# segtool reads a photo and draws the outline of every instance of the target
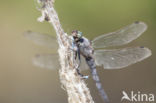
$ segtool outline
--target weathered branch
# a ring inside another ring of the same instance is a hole
[[[57,35],[57,39],[58,41],[59,47],[58,51],[60,58],[61,69],[59,70],[60,80],[63,86],[67,92],[68,96],[68,102],[71,103],[94,103],[94,102],[90,94],[90,92],[86,85],[84,81],[78,74],[76,71],[77,62],[72,58],[74,57],[73,53],[74,52],[69,49],[71,46],[71,42],[68,38],[68,35],[64,33],[64,31],[61,25],[57,14],[55,10],[53,5],[54,1],[55,0],[37,0],[39,1],[37,2],[42,4],[42,6],[41,10],[42,16],[38,19],[40,22],[45,20],[52,24],[55,30]]]

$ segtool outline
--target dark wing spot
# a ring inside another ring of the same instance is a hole
[[[144,48],[144,46],[140,46],[140,48]]]
[[[140,23],[140,21],[136,21],[133,23],[138,24]]]

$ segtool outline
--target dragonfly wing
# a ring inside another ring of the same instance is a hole
[[[42,68],[44,68],[52,70],[60,68],[59,59],[58,61],[59,57],[57,54],[37,54],[33,59],[33,64]],[[89,69],[88,65],[87,65],[84,57],[82,56],[81,55],[81,60],[80,69],[81,71],[88,70]]]
[[[151,51],[147,48],[143,47],[130,47],[132,48],[128,47],[130,48],[119,49],[109,50],[96,50],[95,53],[95,59],[96,65],[103,65],[104,69],[118,69],[129,66],[130,65],[138,62],[145,59],[151,55]]]
[[[31,40],[36,44],[44,46],[55,49],[57,49],[58,45],[55,37],[45,34],[38,33],[30,31],[28,31],[24,33],[24,36],[30,40]]]
[[[51,69],[49,70],[59,69],[60,67],[59,60],[59,56],[56,54],[37,54],[33,59],[33,64],[42,68]]]
[[[147,26],[145,23],[141,22],[135,22],[115,32],[110,33],[99,36],[95,38],[92,42],[93,47],[96,48],[102,48],[112,46],[118,46],[126,44],[134,40],[140,36],[145,30],[146,32]]]

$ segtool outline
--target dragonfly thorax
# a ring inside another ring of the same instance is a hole
[[[86,58],[89,58],[87,57],[91,58],[93,54],[93,49],[90,42],[87,38],[83,37],[82,37],[77,41],[75,42],[77,46],[80,51],[81,55],[82,55]]]

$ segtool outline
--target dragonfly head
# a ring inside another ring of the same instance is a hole
[[[76,41],[80,39],[82,36],[82,32],[81,32],[77,30],[73,30],[71,34],[73,37],[75,41],[76,39]]]

